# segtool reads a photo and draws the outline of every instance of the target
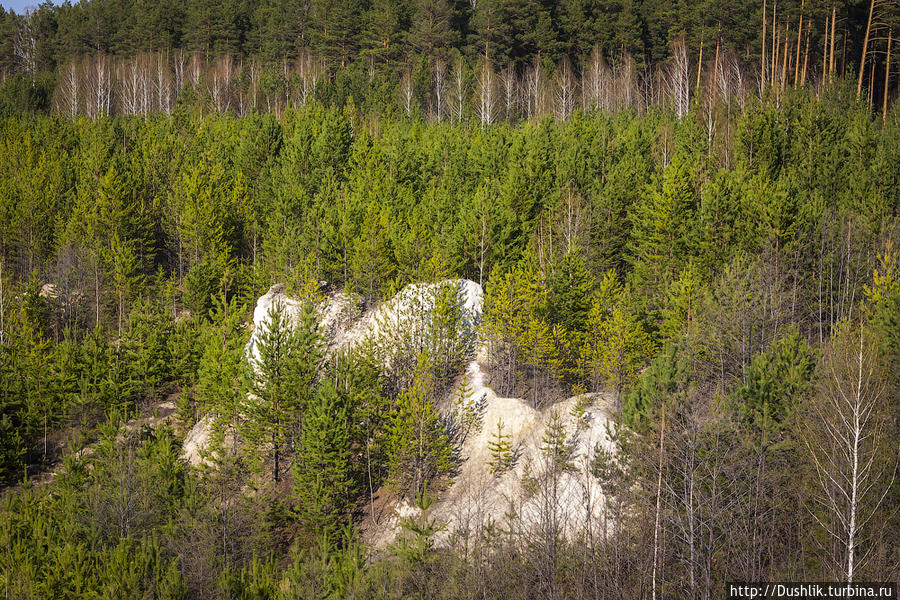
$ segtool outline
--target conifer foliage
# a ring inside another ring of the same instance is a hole
[[[306,12],[280,0],[265,1],[249,15],[238,4],[191,6],[191,35],[177,34],[180,10],[161,11],[167,26],[156,30],[144,4],[132,11],[141,31],[157,35],[147,56],[109,23],[121,0],[40,7],[26,19],[0,11],[0,488],[0,596],[14,598],[492,597],[710,598],[728,581],[841,579],[896,581],[900,491],[896,448],[900,381],[900,149],[896,109],[874,118],[838,65],[824,82],[810,70],[805,84],[773,83],[771,56],[758,95],[733,90],[743,56],[714,35],[677,40],[683,62],[664,65],[669,40],[656,6],[625,1],[618,20],[581,2],[462,2],[359,2],[342,14],[315,0]],[[780,1],[774,19],[782,80],[803,55],[804,35],[783,37],[784,20],[800,22],[814,47],[821,7]],[[79,85],[54,99],[55,115],[28,112],[50,86],[40,73],[55,52],[74,52],[89,37],[92,55],[71,61]],[[34,46],[35,72],[3,60],[34,32],[68,31],[91,24],[70,46]],[[852,63],[855,11],[829,6],[829,57]],[[889,3],[876,2],[864,82],[883,75]],[[457,482],[504,495],[503,518],[489,519],[483,501],[453,507]],[[251,337],[253,305],[277,281],[292,299],[273,307]],[[404,543],[380,546],[396,508],[419,512],[402,522]],[[592,47],[596,37],[652,50],[621,59]],[[591,62],[552,68],[552,53],[591,48]],[[117,103],[144,98],[157,109],[117,116]],[[274,59],[298,44],[315,44],[329,59],[310,52]],[[688,112],[667,104],[662,86],[677,88]],[[347,326],[361,320],[380,334],[361,340]],[[496,413],[505,402],[523,402],[520,416]],[[483,283],[483,312],[470,322],[478,288]],[[260,44],[260,55],[234,56],[248,45]],[[704,43],[702,63],[684,49]],[[636,64],[653,59],[664,78]],[[136,80],[134,94],[115,86]]]

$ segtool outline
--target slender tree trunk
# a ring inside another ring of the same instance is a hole
[[[377,526],[378,522],[375,516],[374,503],[374,493],[372,473],[371,460],[370,441],[367,435],[366,448],[367,475],[370,499],[370,516]]]
[[[800,85],[802,88],[805,84],[807,76],[807,69],[808,65],[809,53],[810,35],[808,29],[807,31],[803,65],[801,73],[801,80]]]
[[[830,59],[829,68],[829,79],[831,78],[835,68],[835,60],[834,56],[835,36],[836,12],[836,4],[833,4],[833,9],[831,19],[831,27],[829,61]],[[828,36],[828,32],[826,30],[826,40]]]
[[[796,51],[794,75],[794,86],[797,87],[799,73],[800,61],[800,51],[803,27],[803,16],[805,4],[805,0],[801,0],[800,16],[798,28],[796,47]]]
[[[781,80],[780,84],[780,88],[782,92],[784,91],[787,79],[788,59],[790,52],[789,44],[790,34],[789,24],[786,28],[785,38],[783,51]]]
[[[772,40],[772,46],[770,56],[771,60],[770,73],[770,85],[774,86],[775,80],[775,73],[777,61],[777,36],[776,23],[777,1],[773,3],[772,24],[771,34]]]
[[[6,336],[4,327],[5,305],[3,285],[3,260],[0,258],[0,345],[5,345],[5,336]]]
[[[885,74],[883,98],[883,124],[886,124],[886,116],[888,101],[888,94],[890,74],[891,45],[892,41],[892,30],[889,30],[886,59],[885,64]],[[0,329],[2,329],[2,308],[0,308]],[[0,287],[0,291],[2,291],[2,287]]]
[[[760,73],[760,79],[762,88],[765,88],[766,76],[766,28],[767,24],[766,11],[766,0],[763,1],[762,21],[762,35]]]
[[[699,55],[697,69],[697,80],[695,88],[696,92],[699,93],[701,77],[702,68],[703,50],[703,41],[701,40]]]
[[[828,75],[829,41],[828,37],[829,25],[829,16],[826,14],[825,35],[823,49],[822,83],[823,87],[827,82]]]
[[[873,60],[871,64],[870,71],[869,94],[868,92],[869,100],[869,109],[870,113],[873,109],[874,103],[874,91],[875,69],[875,61]]]
[[[651,580],[652,594],[652,599],[656,600],[657,596],[657,574],[659,555],[661,511],[662,484],[663,476],[664,443],[665,423],[665,403],[663,400],[661,419],[659,449],[659,469],[657,485],[654,536],[653,560]]]
[[[484,208],[482,205],[481,226],[480,253],[479,270],[479,286],[483,285],[484,262],[486,235],[486,219],[484,213]]]
[[[866,30],[865,33],[861,59],[858,79],[857,94],[857,100],[859,100],[861,95],[863,78],[868,48],[868,44],[871,28],[872,20],[874,9],[875,0],[870,0],[870,4]]]
[[[274,481],[277,483],[279,480],[279,468],[280,450],[279,445],[277,439],[277,432],[273,429],[272,435],[272,439],[274,454],[274,471],[273,469]]]
[[[718,85],[718,76],[719,54],[720,50],[719,41],[717,38],[715,57],[714,61],[713,86],[713,104],[715,104],[717,97]]]
[[[773,52],[772,79],[772,87],[777,93],[778,79],[778,67],[780,63],[781,40],[781,36],[780,32],[773,32],[774,34],[775,47]]]
[[[100,282],[99,265],[95,263],[95,309],[96,315],[95,328],[99,328],[100,324]]]
[[[846,27],[842,33],[842,40],[843,38],[842,47],[841,74],[841,78],[845,76],[846,62],[846,50],[848,33]]]

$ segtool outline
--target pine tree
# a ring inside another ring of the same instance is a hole
[[[251,367],[255,372],[251,377],[253,394],[249,399],[247,433],[257,451],[269,447],[273,460],[273,480],[279,482],[281,473],[281,462],[287,441],[295,430],[299,416],[300,396],[308,391],[301,389],[298,361],[298,343],[293,331],[288,314],[283,305],[277,304],[270,309],[257,341],[258,359],[251,358]]]
[[[471,54],[475,56],[479,55],[490,63],[504,65],[509,63],[514,51],[515,35],[514,24],[512,18],[513,3],[508,0],[487,0],[476,3],[470,22],[472,36],[470,41],[471,47]]]
[[[347,397],[341,397],[331,380],[325,380],[319,387],[318,392],[307,408],[297,454],[292,467],[296,505],[295,511],[305,531],[313,535],[335,535],[346,517],[353,484],[350,445],[351,441],[350,426],[352,416],[348,414]]]
[[[389,210],[380,202],[373,198],[367,207],[360,233],[354,240],[351,262],[352,284],[362,295],[368,305],[382,297],[386,283],[393,279],[394,269],[390,239],[383,235],[390,227],[391,220]]]
[[[169,315],[143,301],[136,301],[128,318],[126,333],[117,344],[117,357],[120,369],[118,383],[117,400],[123,404],[135,401],[142,402],[141,408],[155,405],[159,395],[171,380],[172,362],[167,343],[174,321]]]
[[[295,340],[296,357],[294,363],[296,371],[293,376],[296,380],[298,392],[297,407],[299,413],[298,427],[302,426],[302,421],[307,405],[314,399],[316,386],[325,356],[325,342],[324,337],[319,327],[319,316],[311,299],[306,299],[302,304],[293,333]]]
[[[401,393],[397,400],[397,406],[391,418],[385,442],[388,468],[388,479],[395,488],[410,498],[423,493],[429,484],[450,471],[452,456],[450,442],[432,399],[432,383],[429,372],[427,355],[420,354],[412,385]]]
[[[408,35],[408,41],[415,49],[429,57],[446,57],[447,50],[452,47],[456,36],[452,26],[453,13],[451,3],[447,0],[416,0],[413,10],[412,25]]]
[[[530,376],[530,397],[533,408],[540,408],[544,403],[543,394],[547,392],[549,383],[553,381],[558,377],[562,365],[555,339],[554,331],[545,320],[536,316],[530,316],[525,324],[524,330],[516,342],[522,350],[521,364],[527,369]]]
[[[439,521],[428,514],[436,501],[436,496],[428,494],[426,489],[414,497],[414,505],[419,511],[418,519],[407,517],[401,521],[401,527],[408,533],[399,539],[394,549],[402,559],[416,581],[416,587],[419,597],[434,597],[438,592],[427,573],[435,558],[434,547],[434,538],[436,534],[446,529],[447,523]]]
[[[484,396],[477,399],[473,397],[473,389],[465,372],[454,392],[450,410],[450,420],[452,428],[452,438],[455,445],[460,448],[472,433],[480,431],[482,426],[482,415]]]
[[[523,345],[531,342],[528,336],[530,319],[537,319],[536,314],[540,312],[545,304],[545,291],[538,273],[530,263],[523,262],[513,270],[505,272],[495,269],[486,287],[482,333],[488,344],[493,368],[498,376],[497,388],[500,394],[508,395],[513,393],[516,386],[521,365],[529,360],[526,354],[533,355],[535,347]]]
[[[311,0],[309,9],[311,20],[310,38],[313,48],[317,54],[330,60],[333,66],[343,68],[354,54],[359,41],[358,33],[361,22],[361,2],[357,0]]]
[[[398,2],[394,0],[373,0],[367,12],[365,21],[366,25],[363,35],[364,45],[364,53],[370,56],[379,64],[393,64],[402,53],[403,49],[403,39],[409,20],[409,7],[407,2]]]
[[[586,333],[580,353],[580,359],[583,375],[589,388],[599,392],[602,386],[610,386],[614,392],[617,408],[620,402],[622,393],[634,382],[642,364],[652,356],[655,350],[653,342],[629,305],[628,299],[612,272],[609,271],[593,301],[586,325]]]
[[[591,304],[591,296],[594,285],[594,281],[583,259],[575,249],[567,251],[561,262],[552,272],[548,281],[548,289],[547,307],[550,321],[561,326],[568,332],[580,332],[585,329]]]
[[[747,371],[746,383],[737,390],[744,402],[740,408],[745,418],[751,425],[753,433],[758,433],[759,438],[753,442],[763,448],[780,439],[785,422],[811,391],[813,376],[817,360],[816,354],[796,330],[790,330],[786,335],[773,343],[767,351],[753,358]]]
[[[695,254],[696,224],[694,220],[696,205],[693,178],[690,167],[683,158],[677,158],[665,169],[660,188],[634,207],[632,216],[633,228],[631,235],[632,243],[630,248],[638,290],[652,306],[660,302],[660,295],[665,284],[670,281],[688,259]]]
[[[195,388],[202,412],[213,411],[218,417],[215,421],[218,430],[216,437],[220,438],[227,431],[233,438],[237,438],[237,431],[240,420],[247,375],[245,368],[244,356],[245,334],[242,327],[242,316],[235,299],[226,300],[223,293],[214,297],[213,306],[209,324],[204,328],[201,339],[203,348],[197,371],[197,382]]]
[[[138,262],[132,245],[125,241],[121,240],[118,234],[114,232],[109,242],[109,248],[106,254],[106,261],[110,264],[113,283],[116,292],[118,331],[121,337],[126,301],[140,284],[142,278],[138,270]]]
[[[488,448],[491,455],[488,465],[493,473],[498,475],[512,466],[515,458],[510,440],[510,435],[504,433],[504,425],[501,417],[497,423],[497,428],[492,438],[488,443]]]
[[[450,379],[468,359],[473,347],[473,342],[469,333],[475,324],[464,322],[467,318],[460,289],[454,282],[442,282],[434,286],[431,297],[425,301],[432,306],[425,335],[430,345],[427,349],[429,356],[433,358],[432,370],[435,383],[440,386]]]
[[[516,41],[515,57],[519,65],[528,64],[534,58],[539,56],[554,62],[559,58],[558,49],[558,39],[559,35],[554,24],[553,14],[556,2],[550,2],[546,0],[525,0],[511,3],[512,21],[515,25]]]
[[[541,452],[551,472],[558,473],[572,469],[571,457],[572,448],[566,432],[565,424],[558,413],[554,411],[542,437]]]

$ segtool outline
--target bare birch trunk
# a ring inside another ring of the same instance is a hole
[[[806,442],[820,485],[819,503],[826,510],[828,517],[813,514],[814,519],[831,537],[837,545],[833,554],[833,566],[847,582],[852,582],[863,565],[867,554],[859,552],[860,542],[892,486],[894,477],[888,475],[892,470],[896,473],[896,450],[885,452],[881,445],[884,441],[885,378],[876,346],[869,338],[865,326],[852,329],[848,325],[835,336],[825,362],[825,379],[813,404],[813,422]]]

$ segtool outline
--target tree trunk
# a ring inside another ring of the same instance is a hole
[[[890,71],[891,48],[892,38],[892,30],[889,30],[889,33],[885,66],[885,74],[883,98],[883,124],[886,124],[886,116],[888,101],[888,95]]]
[[[782,68],[780,88],[783,93],[785,87],[787,78],[788,61],[789,51],[790,53],[789,45],[790,31],[789,26],[787,24],[784,44],[782,62]]]
[[[803,15],[805,4],[805,0],[801,0],[800,16],[798,28],[796,47],[796,51],[794,75],[794,86],[796,87],[798,82],[800,62],[800,50],[803,27]]]
[[[826,33],[823,46],[823,59],[822,80],[823,88],[825,83],[827,83],[828,71],[829,45],[828,43],[829,17],[830,16],[826,15],[826,19],[825,30]]]
[[[831,29],[830,50],[829,55],[830,59],[829,68],[829,79],[834,72],[835,66],[834,54],[835,34],[836,12],[836,5],[833,5],[833,9],[831,19]],[[826,40],[827,38],[827,30],[826,32]]]
[[[803,65],[801,73],[801,78],[800,85],[802,88],[805,84],[807,76],[807,72],[809,53],[810,36],[809,31],[807,31]]]
[[[654,536],[653,561],[651,581],[652,591],[652,599],[656,600],[657,596],[657,574],[659,550],[660,541],[659,536],[661,516],[661,505],[662,489],[664,444],[665,420],[665,401],[662,405],[661,418],[659,452],[659,469],[657,485]]]
[[[277,432],[273,429],[272,435],[272,439],[274,454],[274,464],[273,473],[275,482],[279,482],[279,468],[280,450],[279,445],[277,439]]]
[[[762,21],[762,35],[760,73],[760,79],[762,88],[765,89],[766,75],[765,76],[766,69],[766,27],[767,23],[766,14],[766,0],[763,1]]]
[[[701,41],[698,61],[697,70],[697,81],[695,87],[695,93],[699,93],[701,77],[702,68],[703,50],[703,43],[701,39]]]
[[[857,94],[857,100],[859,100],[861,95],[864,69],[867,56],[868,44],[871,28],[875,0],[870,0],[870,4],[866,30],[865,33],[861,59],[858,79]]]
[[[770,85],[774,85],[775,81],[775,73],[777,61],[777,40],[776,21],[777,1],[773,3],[772,30],[771,28],[772,46],[770,56],[771,60],[770,73]]]

